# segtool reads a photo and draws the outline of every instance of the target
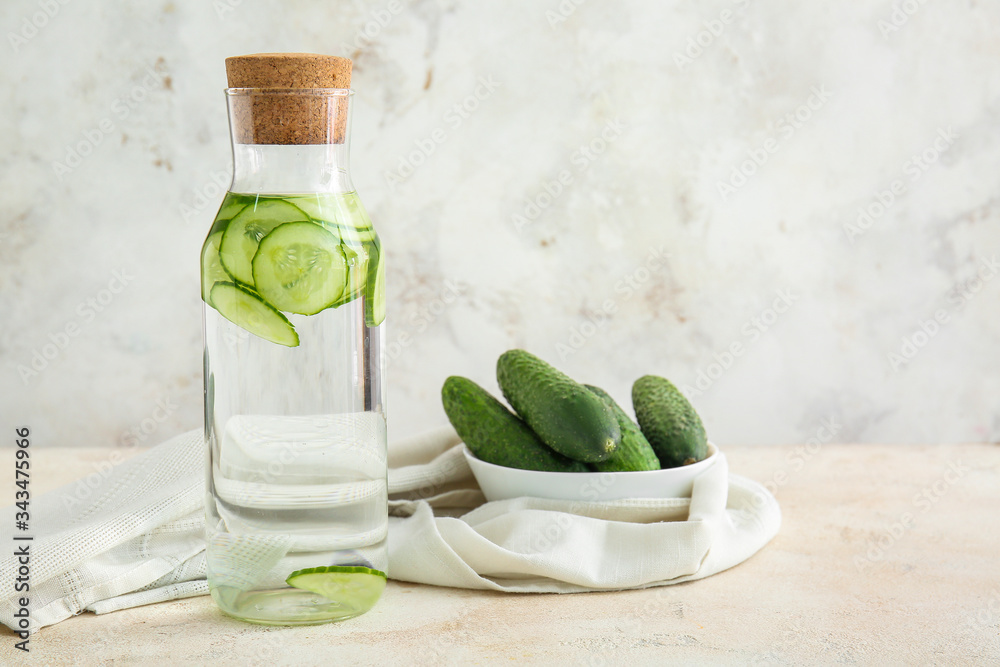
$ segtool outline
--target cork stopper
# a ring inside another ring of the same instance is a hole
[[[352,60],[334,56],[297,53],[270,53],[232,57],[225,59],[229,88],[248,89],[230,95],[231,119],[235,142],[245,144],[311,144],[344,143],[347,132],[348,94],[319,89],[350,89]]]

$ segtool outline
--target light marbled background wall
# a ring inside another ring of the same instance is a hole
[[[816,3],[404,0],[398,2],[181,0],[134,3],[17,0],[3,3],[0,86],[0,352],[3,425],[30,424],[38,445],[150,444],[201,423],[201,319],[197,256],[230,165],[224,98],[224,57],[262,51],[314,51],[355,57],[356,98],[353,153],[355,180],[388,248],[391,437],[443,422],[437,392],[447,374],[465,374],[492,387],[495,358],[508,347],[527,347],[584,381],[603,385],[626,404],[632,379],[651,371],[685,385],[716,443],[777,443],[809,440],[927,442],[1000,440],[1000,281],[976,276],[1000,251],[998,184],[1000,173],[1000,4],[968,2]],[[53,169],[81,141],[93,149],[66,173]],[[36,375],[26,374],[35,353],[54,355]],[[862,206],[874,214],[858,225]],[[110,283],[123,270],[128,284]]]

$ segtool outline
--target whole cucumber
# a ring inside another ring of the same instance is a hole
[[[615,415],[621,431],[621,444],[608,460],[601,462],[589,464],[591,469],[601,472],[616,472],[660,470],[660,462],[648,441],[632,418],[615,402],[613,398],[602,389],[591,385],[584,385],[592,392],[598,396],[611,408]]]
[[[501,354],[497,364],[497,379],[504,396],[516,412],[547,446],[567,457],[586,463],[595,463],[607,460],[616,450],[621,440],[620,428],[612,410],[598,397],[581,384],[573,380],[541,359],[523,350],[515,349]]]
[[[708,454],[706,433],[701,419],[691,404],[668,379],[647,374],[636,381],[632,389],[633,406],[641,429],[658,457],[663,468],[671,468],[703,460]]]
[[[458,376],[448,377],[442,387],[442,403],[448,418],[463,441],[477,458],[497,465],[528,470],[563,472],[583,472],[587,470],[585,465],[562,456],[545,445],[526,424],[484,389],[469,379]]]

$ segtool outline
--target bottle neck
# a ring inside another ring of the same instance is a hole
[[[345,142],[340,144],[287,145],[277,144],[233,144],[234,175],[230,190],[237,193],[286,194],[345,193],[354,191],[349,168],[349,143]]]
[[[348,89],[251,89],[229,88],[227,94],[234,166],[233,192],[251,194],[280,194],[347,193],[353,191],[349,170],[350,114],[352,91]]]

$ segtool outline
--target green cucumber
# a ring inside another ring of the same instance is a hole
[[[588,469],[583,464],[560,455],[545,445],[526,424],[484,389],[469,379],[458,376],[447,377],[442,387],[442,403],[449,420],[463,441],[478,459],[497,465],[528,470],[567,472],[584,472]]]
[[[349,193],[344,195],[298,195],[287,197],[287,201],[304,211],[315,221],[326,226],[338,226],[358,230],[371,229],[372,224],[367,212],[355,194]]]
[[[661,469],[660,462],[648,441],[638,426],[624,410],[601,388],[590,385],[585,385],[588,389],[599,397],[611,408],[615,415],[621,431],[621,442],[618,448],[609,459],[589,465],[594,471],[605,472],[646,471]]]
[[[204,244],[202,252],[202,297],[205,302],[212,306],[210,291],[217,282],[230,282],[231,279],[222,266],[219,254],[219,249],[223,234],[221,230],[210,234]]]
[[[499,359],[497,365],[497,380],[507,401],[544,443],[561,454],[585,463],[594,463],[607,460],[618,447],[621,439],[621,431],[614,413],[602,400],[583,386],[537,357],[523,350],[516,349],[505,352]]]
[[[299,337],[293,326],[286,317],[249,290],[232,282],[218,282],[212,288],[210,294],[211,303],[224,317],[245,330],[259,337],[274,343],[290,347],[299,346]]]
[[[262,298],[278,310],[305,315],[315,314],[333,305],[342,295],[347,285],[348,268],[343,249],[335,236],[321,226],[311,222],[292,222],[277,226],[261,240],[252,261],[253,282]]]
[[[650,374],[637,379],[632,388],[633,404],[640,427],[660,461],[662,468],[672,468],[702,460],[708,455],[707,438],[703,423],[694,408],[677,388],[667,379]]]
[[[334,305],[336,307],[354,300],[361,296],[365,287],[369,264],[371,260],[371,253],[370,244],[342,241],[341,245],[347,261],[348,273],[344,292]]]
[[[253,287],[252,261],[262,239],[280,224],[309,221],[308,215],[298,208],[282,200],[268,199],[261,199],[254,204],[246,205],[230,222],[225,231],[220,247],[220,256],[223,267],[235,281]]]
[[[385,298],[385,277],[384,254],[381,250],[380,243],[376,237],[369,254],[368,269],[365,291],[365,322],[367,326],[372,327],[378,326],[384,321],[386,313]]]
[[[234,195],[229,192],[226,196],[216,216],[209,233],[211,235],[217,232],[224,232],[232,218],[234,217],[247,206],[246,195]]]
[[[341,229],[341,238],[346,243],[354,242],[359,243],[371,243],[377,238],[377,234],[373,228],[369,228],[365,230],[345,229]]]
[[[337,604],[336,609],[346,617],[357,615],[371,609],[379,599],[386,586],[387,577],[385,572],[364,566],[321,566],[294,571],[287,577],[286,582],[290,587],[301,589],[322,597]]]
[[[216,216],[216,220],[229,220],[236,216],[247,204],[245,196],[236,196],[229,192],[225,198]]]
[[[290,197],[285,199],[308,214],[312,220],[339,236],[344,243],[356,242],[360,243],[373,240],[376,234],[366,211],[356,196],[338,196],[304,195]]]

